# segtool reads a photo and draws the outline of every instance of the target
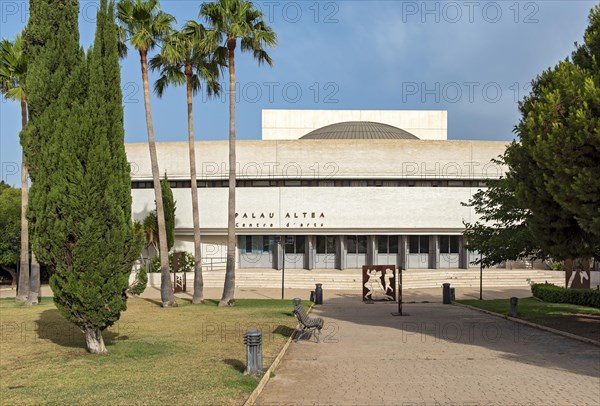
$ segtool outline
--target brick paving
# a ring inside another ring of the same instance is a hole
[[[315,308],[314,314],[324,318],[326,325],[320,345],[310,341],[293,343],[256,403],[260,405],[310,405],[314,404],[349,405],[529,405],[600,405],[600,347],[580,342],[465,308],[437,303],[404,304],[405,317],[394,317],[389,314],[398,307],[394,304],[363,304],[358,295],[332,295],[323,305]]]

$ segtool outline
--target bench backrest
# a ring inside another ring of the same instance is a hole
[[[293,312],[296,316],[298,318],[299,322],[305,325],[308,324],[310,319],[303,306],[295,306]]]

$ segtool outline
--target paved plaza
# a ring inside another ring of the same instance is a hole
[[[389,313],[398,309],[396,304],[363,304],[358,295],[331,294],[322,306],[317,306],[311,314],[325,318],[325,323],[320,345],[311,340],[293,343],[256,403],[262,405],[453,405],[600,405],[600,347],[587,344],[462,307],[435,303],[404,304],[405,317],[394,317]]]

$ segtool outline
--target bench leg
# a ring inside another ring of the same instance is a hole
[[[305,336],[305,335],[310,334],[310,330],[309,330],[305,327],[301,329],[303,330],[296,330],[296,335],[295,342],[297,342]]]

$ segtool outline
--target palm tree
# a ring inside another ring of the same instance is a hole
[[[235,50],[238,38],[241,38],[241,51],[251,51],[260,65],[265,62],[272,67],[272,60],[263,47],[267,46],[272,47],[278,43],[276,35],[269,26],[265,24],[263,13],[255,8],[251,1],[239,0],[217,0],[213,2],[201,4],[200,15],[204,17],[209,25],[208,38],[222,44],[222,49],[227,51],[227,64],[229,68],[229,108],[230,112],[229,131],[229,157],[228,236],[225,283],[222,297],[218,306],[225,306],[234,304],[235,278],[235,254],[236,246],[235,223],[236,154],[235,145],[236,136],[235,127]]]
[[[172,33],[163,43],[162,51],[150,60],[150,66],[152,70],[160,70],[160,77],[155,83],[155,93],[161,98],[169,85],[186,85],[187,103],[189,154],[193,218],[194,252],[195,263],[193,304],[204,303],[201,257],[201,241],[200,236],[196,165],[193,123],[193,114],[192,97],[200,90],[202,80],[206,83],[205,89],[209,96],[217,96],[220,92],[220,86],[218,82],[220,70],[224,63],[224,57],[219,60],[213,54],[218,44],[209,44],[206,39],[204,26],[190,20],[181,31]]]
[[[13,43],[4,38],[0,44],[0,92],[5,98],[20,101],[21,107],[22,131],[26,126],[28,121],[27,112],[27,99],[25,89],[25,82],[27,70],[27,59],[23,48],[24,42],[21,35],[17,35]],[[21,189],[21,228],[19,285],[15,301],[31,304],[37,304],[37,298],[39,291],[39,265],[32,255],[31,262],[32,266],[31,273],[31,282],[34,289],[30,290],[29,232],[27,216],[28,196],[28,172],[23,153],[22,158]]]
[[[138,50],[140,56],[148,137],[158,221],[160,261],[161,265],[161,299],[163,307],[170,307],[177,306],[170,277],[167,242],[163,204],[160,182],[160,174],[158,164],[151,111],[148,75],[148,51],[152,50],[171,30],[171,24],[175,21],[174,17],[160,10],[158,0],[121,0],[118,4],[118,18],[121,24],[121,33],[127,36],[131,45]],[[126,47],[121,50],[121,55],[126,55]]]

